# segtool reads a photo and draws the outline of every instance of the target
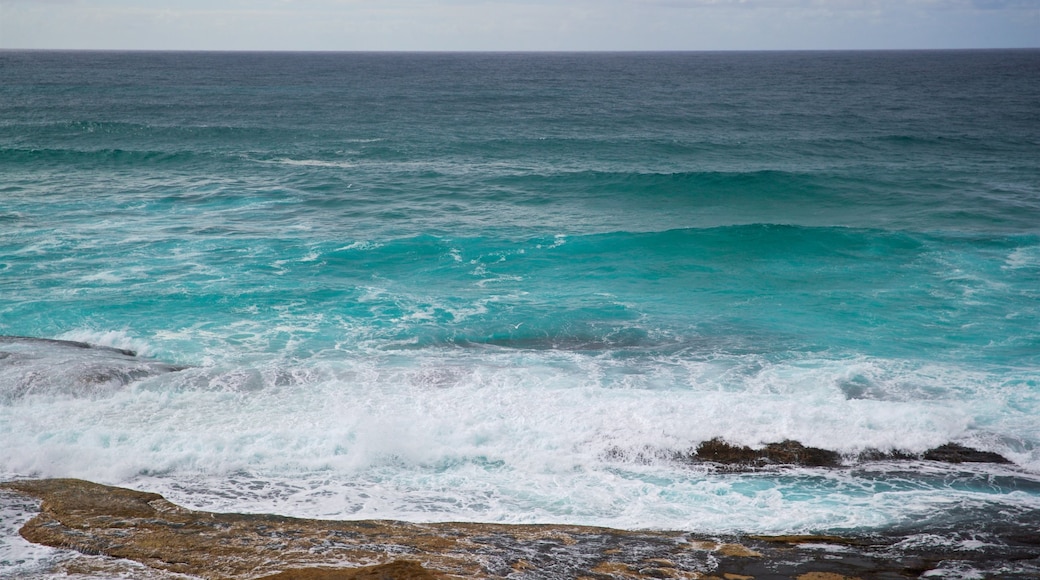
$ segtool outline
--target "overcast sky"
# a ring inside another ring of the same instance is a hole
[[[1040,0],[341,0],[0,0],[0,48],[247,50],[715,50],[961,48],[1040,47]]]

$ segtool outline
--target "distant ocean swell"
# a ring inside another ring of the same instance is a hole
[[[265,199],[289,210],[330,209],[329,218],[361,218],[355,225],[364,229],[397,233],[420,230],[443,235],[480,232],[474,225],[478,219],[499,228],[551,231],[632,229],[648,231],[759,223],[915,230],[927,223],[926,231],[989,231],[1014,235],[1030,228],[1032,213],[1040,210],[1027,185],[998,175],[980,176],[979,170],[924,165],[910,174],[890,174],[871,165],[825,164],[820,167],[773,168],[767,161],[713,171],[627,170],[596,169],[520,158],[505,160],[480,156],[481,146],[474,143],[472,153],[418,160],[410,153],[347,151],[307,152],[226,150],[226,145],[182,149],[62,148],[0,148],[0,160],[10,168],[8,182],[12,194],[51,178],[59,188],[72,168],[92,173],[104,168],[141,177],[129,191],[119,191],[120,198],[133,202],[135,192],[144,202],[165,191],[171,201],[199,196],[216,201],[247,197]],[[96,195],[111,195],[104,178],[82,186]],[[276,213],[277,217],[292,219],[315,216]],[[545,217],[537,209],[552,206],[557,212]],[[386,208],[385,196],[393,196],[400,203]],[[156,171],[168,173],[162,180],[147,173]],[[349,199],[338,196],[349,189]]]

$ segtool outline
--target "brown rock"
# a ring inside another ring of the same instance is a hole
[[[719,438],[714,438],[698,445],[694,456],[697,460],[711,462],[727,464],[752,464],[758,461],[761,457],[760,453],[746,446],[738,446],[730,444]]]
[[[692,460],[753,468],[769,465],[797,465],[819,467],[834,467],[840,465],[840,455],[835,452],[819,448],[807,447],[796,441],[788,440],[777,443],[771,443],[758,450],[745,446],[731,445],[718,437],[709,441],[703,442],[697,447]]]
[[[796,441],[786,440],[780,443],[768,444],[763,450],[765,457],[774,463],[809,466],[814,467],[835,467],[840,465],[840,455],[833,451],[817,448],[807,447]]]
[[[64,479],[6,482],[1,487],[41,498],[41,513],[25,524],[19,532],[29,541],[76,550],[82,553],[134,560],[156,570],[216,580],[335,580],[501,578],[517,572],[535,577],[550,569],[552,577],[594,576],[607,565],[615,575],[623,572],[638,577],[649,557],[673,562],[676,568],[667,572],[673,577],[689,577],[711,567],[708,558],[690,555],[684,533],[655,531],[635,532],[592,527],[557,525],[507,525],[464,523],[418,524],[380,520],[348,521],[307,520],[280,516],[197,512],[177,506],[156,494],[106,486],[80,480]]]
[[[925,452],[922,459],[951,463],[988,463],[1008,464],[1013,463],[997,453],[981,451],[954,443],[949,443]]]
[[[403,560],[399,560],[391,563],[351,569],[307,568],[287,571],[264,577],[259,580],[435,580],[441,576],[432,573],[424,568],[417,562]]]
[[[720,545],[717,549],[718,553],[724,556],[743,558],[761,558],[762,554],[758,552],[740,544],[730,543]]]
[[[606,575],[613,577],[638,579],[644,577],[626,564],[619,562],[604,562],[592,568],[591,573]]]
[[[719,437],[700,443],[693,453],[678,454],[678,458],[685,461],[714,463],[733,469],[755,469],[776,465],[795,465],[811,467],[837,467],[841,465],[841,456],[836,452],[824,449],[805,446],[798,441],[788,440],[777,443],[769,443],[760,449],[730,444]],[[859,461],[897,461],[922,459],[955,464],[973,462],[1008,464],[1013,463],[997,453],[982,451],[954,443],[948,443],[919,455],[901,450],[882,451],[877,449],[868,449],[858,455]]]
[[[862,541],[854,539],[837,536],[825,535],[776,535],[770,536],[754,535],[749,537],[755,540],[773,543],[796,545],[807,544],[828,544],[848,546],[854,546],[861,545]]]
[[[1011,461],[999,454],[979,450],[954,443],[948,443],[929,450],[920,455],[901,450],[882,451],[875,449],[867,449],[858,456],[861,461],[890,461],[917,460],[921,459],[954,464],[961,463],[987,463],[1010,464]]]
[[[898,461],[919,459],[919,456],[905,451],[899,450],[882,451],[882,450],[872,448],[863,451],[858,456],[859,461]]]
[[[30,541],[104,557],[65,558],[46,574],[136,580],[172,579],[181,573],[206,580],[376,580],[384,578],[415,580],[474,578],[584,578],[591,580],[614,578],[800,578],[804,580],[846,580],[858,577],[904,577],[907,570],[929,570],[929,563],[954,558],[980,563],[978,569],[990,569],[1009,560],[1034,561],[1038,554],[1035,540],[999,548],[1000,552],[935,550],[903,555],[893,549],[898,537],[866,536],[855,539],[832,536],[712,537],[665,531],[628,531],[583,526],[452,523],[418,524],[380,520],[346,521],[309,520],[268,515],[228,514],[193,511],[173,504],[155,494],[66,479],[0,483],[0,489],[15,490],[41,499],[40,513],[25,524],[19,532]],[[823,559],[791,557],[806,552],[796,546],[815,543],[838,544],[847,548],[827,553]]]

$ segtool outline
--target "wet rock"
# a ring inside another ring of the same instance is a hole
[[[113,392],[134,382],[150,377],[183,370],[188,368],[140,357],[132,350],[93,345],[83,342],[12,336],[0,336],[0,402],[9,401],[32,395],[98,396]]]
[[[731,445],[718,437],[700,444],[689,458],[695,461],[750,468],[764,467],[770,465],[795,465],[817,467],[835,467],[840,465],[841,457],[838,453],[820,448],[807,447],[796,441],[788,440],[777,443],[771,443],[759,450],[744,446]]]
[[[0,484],[0,488],[41,498],[40,513],[21,528],[21,535],[32,542],[79,551],[84,554],[71,569],[67,558],[61,566],[81,577],[174,578],[170,573],[211,580],[437,580],[457,578],[563,579],[674,578],[696,579],[799,578],[806,580],[916,577],[952,557],[969,562],[977,569],[1001,570],[1001,578],[1033,578],[1040,569],[1027,563],[1040,560],[1037,545],[992,546],[984,550],[959,551],[957,546],[906,548],[905,537],[873,534],[851,538],[821,535],[808,536],[714,537],[667,531],[629,531],[582,526],[455,523],[418,524],[380,520],[348,521],[309,520],[270,515],[228,514],[194,511],[175,505],[156,494],[101,485],[74,479],[12,481]],[[133,560],[149,568],[118,566],[112,558]],[[1005,568],[1008,561],[1026,562],[1019,572]]]
[[[954,443],[948,443],[929,450],[921,454],[917,454],[901,450],[882,451],[875,449],[870,449],[859,454],[858,459],[862,461],[896,461],[927,460],[953,464],[966,463],[984,463],[1011,464],[1012,462],[998,453],[983,451]]]
[[[884,451],[872,448],[864,451],[859,454],[857,458],[860,461],[906,461],[920,459],[918,455],[908,452],[900,450],[894,450]]]
[[[29,541],[91,554],[130,559],[159,570],[221,580],[265,578],[311,580],[397,578],[497,578],[506,576],[536,578],[574,578],[591,573],[598,566],[613,562],[630,570],[659,569],[648,560],[672,562],[676,579],[706,572],[715,564],[712,548],[690,544],[686,535],[678,532],[634,532],[581,526],[507,525],[464,523],[420,524],[375,520],[340,522],[261,515],[196,512],[173,504],[156,494],[105,486],[80,480],[59,479],[6,482],[0,486],[42,499],[40,514],[25,524],[19,533]]]
[[[846,546],[854,546],[863,545],[864,541],[854,538],[847,538],[839,536],[827,535],[785,535],[763,536],[749,536],[754,539],[766,542],[792,545],[813,544],[820,544]]]
[[[0,345],[9,344],[34,344],[61,348],[88,349],[119,354],[130,357],[136,357],[137,353],[133,350],[97,345],[93,345],[85,342],[20,336],[0,336]]]
[[[694,451],[676,454],[675,458],[681,461],[696,463],[712,463],[729,470],[749,470],[788,465],[812,467],[838,467],[842,465],[842,456],[835,451],[805,446],[798,441],[788,440],[777,443],[770,443],[759,449],[731,444],[719,437],[700,443]],[[849,460],[864,462],[877,461],[902,461],[925,460],[949,463],[985,463],[1012,464],[1009,460],[997,453],[978,450],[954,443],[949,443],[922,453],[913,453],[903,450],[889,450],[867,449]]]
[[[807,447],[796,441],[787,440],[783,442],[768,444],[763,450],[766,457],[771,461],[776,463],[820,467],[832,467],[840,465],[840,455],[836,452],[818,448]]]
[[[926,460],[937,461],[948,463],[989,463],[1008,464],[1013,463],[999,454],[991,452],[981,451],[954,443],[948,443],[939,447],[927,451],[923,454],[922,458]]]
[[[416,561],[399,560],[386,564],[361,567],[353,569],[335,568],[310,568],[291,570],[264,577],[258,580],[435,580],[443,577],[429,571]]]

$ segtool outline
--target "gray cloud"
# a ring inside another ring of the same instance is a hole
[[[856,48],[957,48],[1011,46],[1040,46],[1040,2],[1034,0],[396,0],[157,0],[146,3],[127,0],[0,0],[0,48],[98,48],[335,50],[649,50]]]

